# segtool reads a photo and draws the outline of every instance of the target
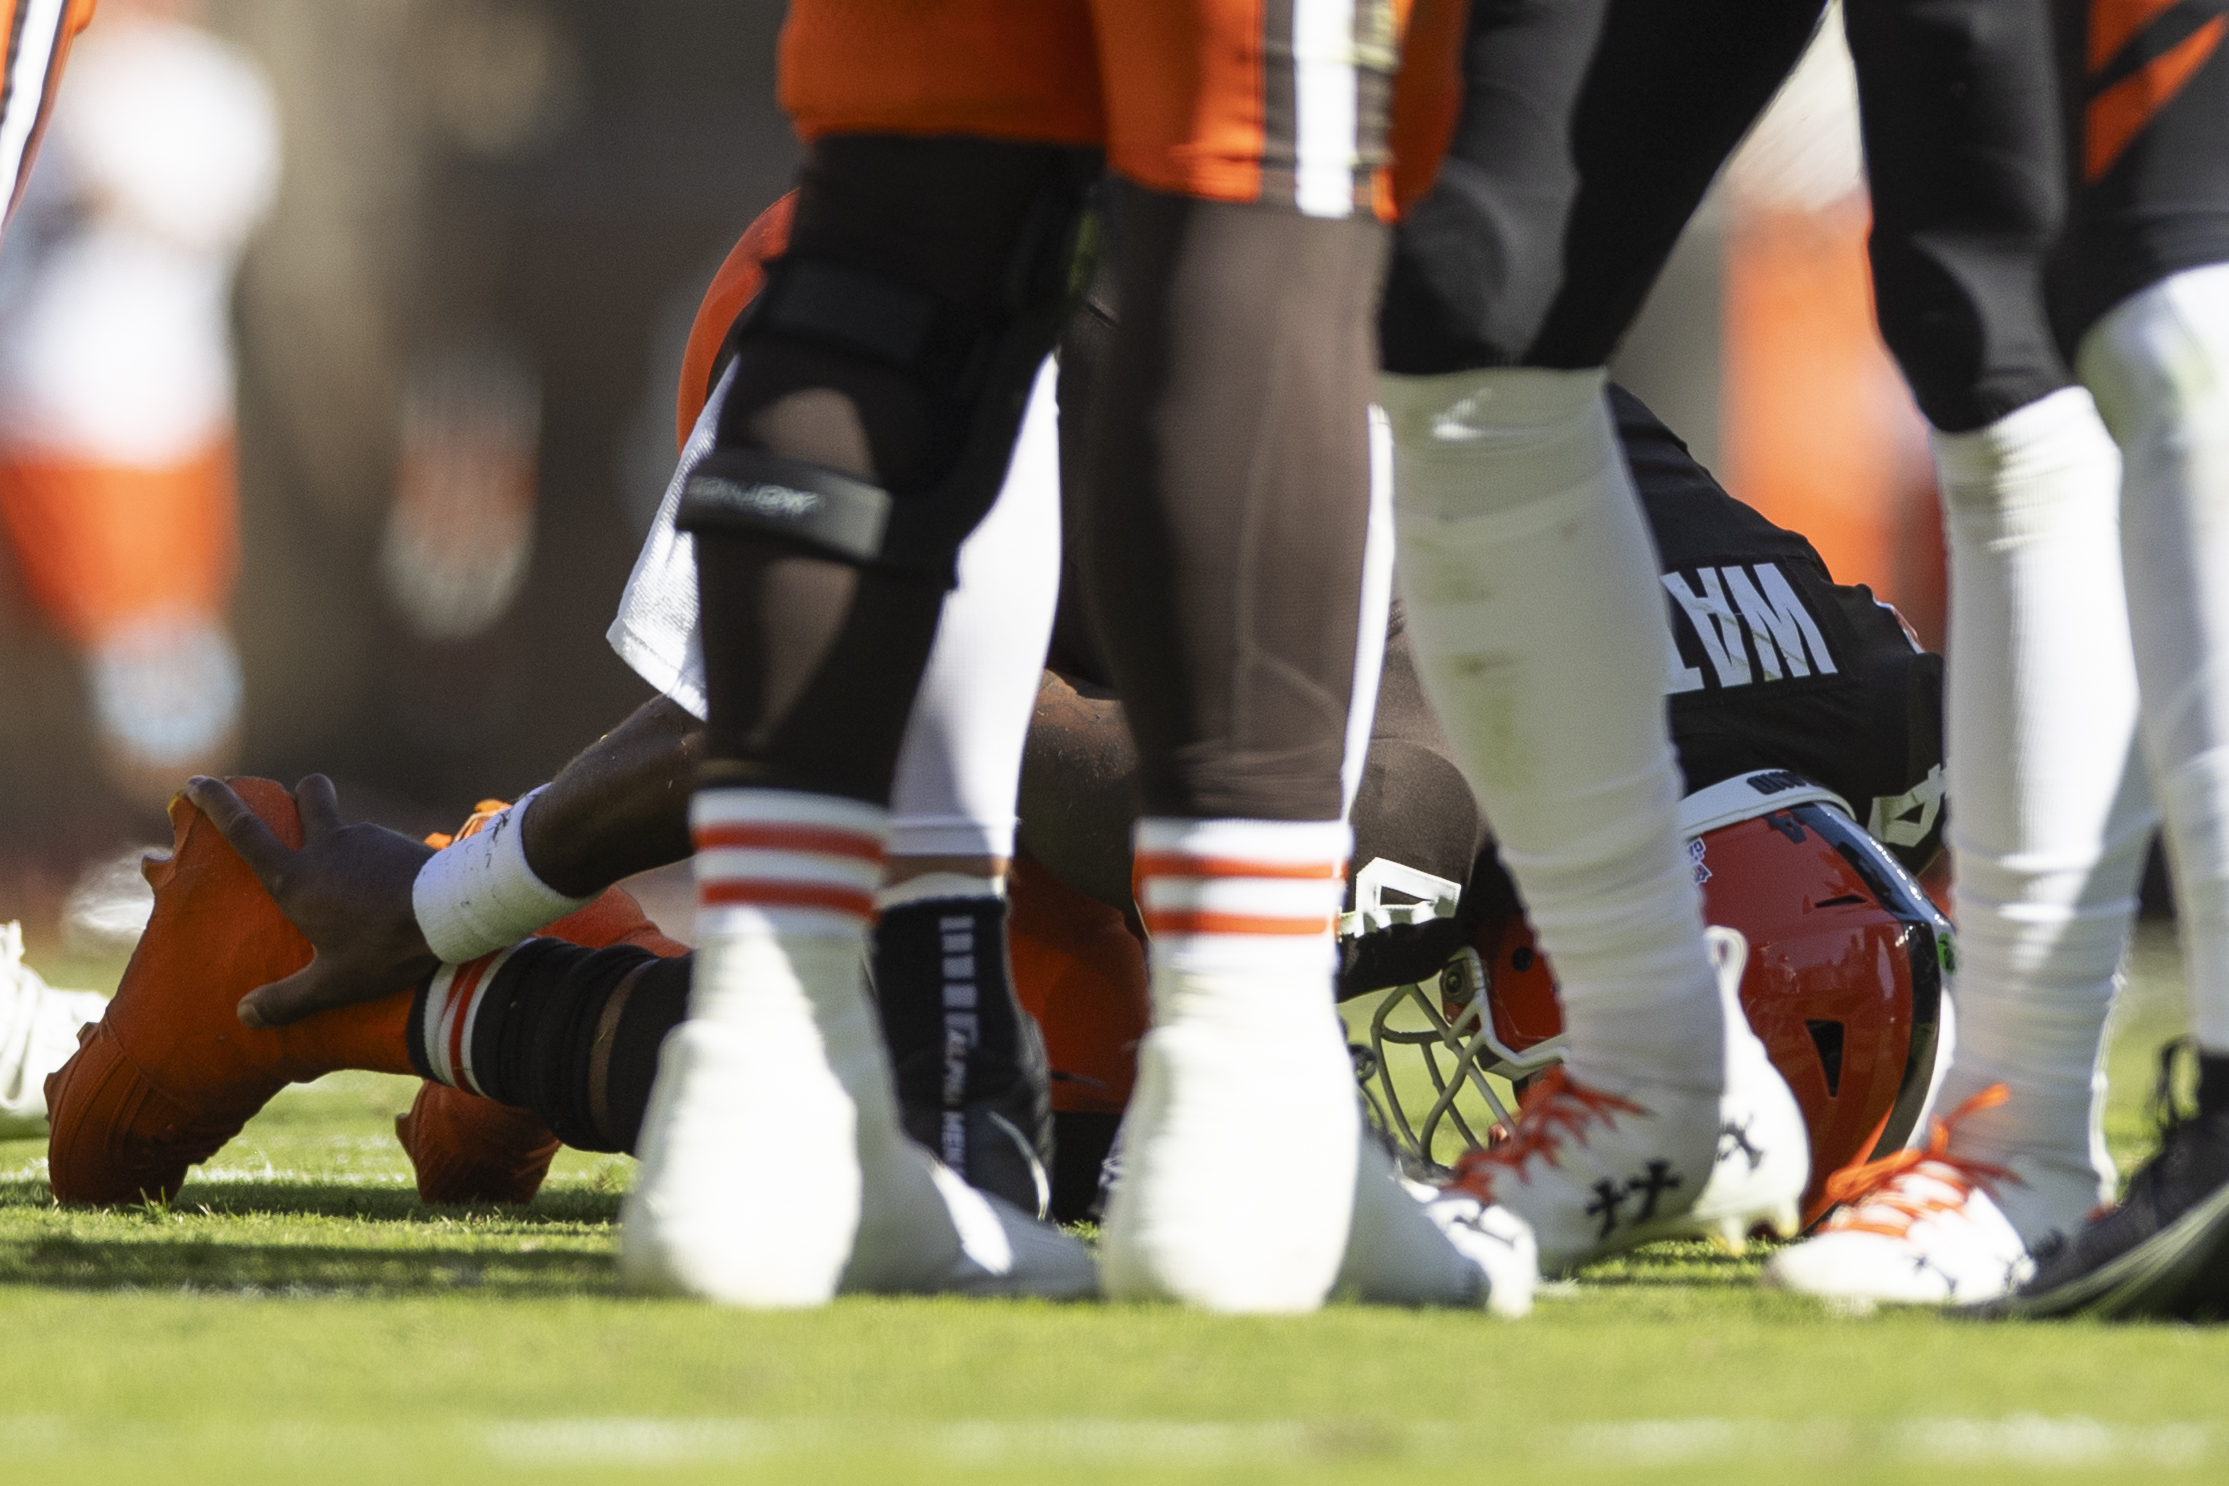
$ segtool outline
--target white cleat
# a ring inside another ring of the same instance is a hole
[[[1998,1298],[2016,1289],[2034,1271],[2027,1249],[1984,1189],[1963,1185],[1951,1172],[1920,1167],[1898,1176],[1856,1207],[1838,1211],[1819,1234],[1772,1257],[1760,1280],[1765,1286],[1832,1300],[1934,1305],[1967,1304]]]
[[[632,1288],[691,1295],[748,1308],[792,1308],[822,1305],[835,1295],[860,1225],[862,1193],[855,1104],[831,1065],[809,998],[788,955],[770,940],[714,941],[699,952],[697,987],[734,987],[725,994],[692,995],[692,1016],[666,1036],[638,1148],[641,1165],[622,1211],[620,1273]],[[856,960],[855,946],[835,946]],[[707,966],[712,955],[731,963]]]
[[[2011,1294],[2034,1272],[2028,1245],[1995,1192],[2029,1194],[2028,1161],[1996,1166],[1954,1153],[1954,1130],[1963,1116],[2003,1101],[2004,1085],[1994,1085],[1935,1123],[1928,1147],[1900,1152],[1837,1178],[1828,1191],[1842,1202],[1813,1237],[1774,1256],[1761,1277],[1766,1286],[1833,1300],[1929,1305],[1976,1304]],[[2060,1207],[2096,1190],[2095,1174],[2085,1161],[2062,1172],[2035,1168],[2035,1190],[2052,1189]],[[2042,1209],[2031,1199],[2022,1212],[2040,1217]]]
[[[1797,1104],[1740,1010],[1738,990],[1747,955],[1746,941],[1734,930],[1713,927],[1706,934],[1718,975],[1727,1035],[1724,1090],[1716,1094],[1668,1085],[1640,1085],[1621,1095],[1580,1085],[1560,1067],[1548,1070],[1507,1142],[1463,1158],[1445,1201],[1461,1193],[1482,1204],[1500,1204],[1531,1224],[1543,1275],[1558,1276],[1637,1245],[1673,1237],[1712,1236],[1738,1253],[1751,1229],[1763,1224],[1786,1237],[1798,1231],[1800,1197],[1809,1177],[1808,1135]]]
[[[1190,971],[1168,992],[1156,986],[1156,1025],[1140,1045],[1136,1086],[1125,1123],[1122,1168],[1108,1201],[1102,1250],[1106,1292],[1113,1298],[1175,1300],[1226,1313],[1294,1313],[1315,1310],[1329,1294],[1341,1267],[1353,1214],[1361,1125],[1343,1029],[1327,999],[1258,975]]]
[[[58,990],[48,985],[36,971],[22,963],[23,947],[19,923],[0,924],[0,1139],[40,1137],[48,1133],[48,1115],[44,1085],[46,1080],[77,1052],[80,1030],[101,1020],[108,1000],[95,992]]]
[[[1529,1226],[1505,1209],[1484,1205],[1462,1193],[1446,1197],[1431,1188],[1413,1191],[1397,1178],[1390,1157],[1375,1140],[1365,1139],[1358,1164],[1355,1208],[1346,1253],[1335,1289],[1338,1295],[1371,1304],[1481,1308],[1510,1320],[1529,1314],[1538,1273],[1537,1251]]]
[[[1042,1222],[1000,1198],[982,1192],[917,1148],[922,1159],[932,1160],[938,1187],[960,1241],[960,1256],[934,1289],[980,1297],[1031,1297],[1068,1300],[1094,1298],[1099,1290],[1098,1268],[1090,1250],[1052,1224]]]
[[[1505,1319],[1520,1319],[1531,1312],[1540,1271],[1538,1245],[1529,1223],[1505,1207],[1482,1203],[1467,1193],[1453,1189],[1436,1196],[1426,1209],[1428,1217],[1456,1251],[1477,1270],[1483,1284],[1472,1303],[1482,1303],[1490,1313]]]
[[[847,987],[822,1010],[806,993],[790,960],[811,955],[814,947],[744,941],[721,950],[749,958],[750,979],[706,982],[747,987],[685,1022],[666,1038],[641,1147],[643,1165],[623,1213],[621,1271],[629,1284],[759,1309],[821,1305],[837,1293],[936,1293],[1077,1298],[1096,1293],[1098,1276],[1090,1252],[1076,1240],[970,1188],[901,1132],[885,1054],[859,977],[857,946],[829,941],[844,963],[814,967],[832,984]]]

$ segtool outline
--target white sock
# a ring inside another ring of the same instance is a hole
[[[1575,1079],[1612,1090],[1665,1081],[1706,1090],[1721,1086],[1724,1042],[1720,997],[1703,945],[1700,900],[1677,825],[1679,783],[1664,720],[1662,688],[1672,644],[1655,555],[1608,414],[1601,373],[1498,369],[1430,377],[1381,377],[1381,394],[1394,430],[1400,578],[1419,669],[1556,971]]]
[[[1937,1104],[1945,1112],[1990,1083],[2007,1083],[2013,1098],[1960,1124],[1958,1150],[1987,1157],[2039,1156],[2080,1176],[2085,1163],[2096,1172],[2095,1199],[2112,1195],[2112,1171],[2095,1124],[2098,1057],[2150,828],[2148,797],[2132,756],[2137,698],[2119,556],[2116,453],[2085,391],[2066,388],[1973,433],[1933,436],[1950,543],[1950,619],[1946,694],[1947,768],[1959,946],[1958,1043]],[[2014,1218],[2027,1237],[2036,1219]],[[2078,1202],[2071,1185],[2059,1205]]]
[[[852,800],[787,791],[737,788],[700,791],[692,802],[700,936],[688,1018],[666,1041],[642,1144],[643,1168],[626,1217],[646,1276],[748,1306],[823,1302],[843,1283],[862,1288],[926,1288],[951,1269],[960,1249],[925,1158],[907,1143],[898,1124],[886,1058],[864,985],[865,935],[883,865],[885,811]]]
[[[1361,1131],[1352,1068],[1332,997],[1333,927],[1344,896],[1344,865],[1352,839],[1345,823],[1148,819],[1135,830],[1138,901],[1149,936],[1154,1027],[1140,1046],[1138,1080],[1125,1126],[1123,1166],[1108,1206],[1103,1262],[1108,1292],[1117,1297],[1178,1299],[1219,1311],[1287,1312],[1314,1309],[1330,1291],[1347,1244]]]
[[[2116,306],[2084,339],[2077,365],[2123,453],[2123,558],[2141,690],[2143,739],[2166,822],[2196,1041],[2208,1054],[2229,1054],[2229,265],[2216,264],[2173,275]]]

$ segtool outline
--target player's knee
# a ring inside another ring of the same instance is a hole
[[[1515,508],[1568,491],[1616,456],[1615,439],[1603,394],[1607,374],[1599,369],[1574,371],[1502,367],[1425,376],[1381,376],[1378,394],[1390,422],[1403,475],[1395,484],[1395,501],[1404,513],[1455,519]],[[1493,480],[1419,478],[1427,467],[1468,468],[1483,455],[1495,461]]]
[[[1876,235],[1872,255],[1879,328],[1930,425],[1947,434],[1976,430],[2067,385],[2069,378],[2046,319],[2037,275],[2050,241],[2047,227],[2040,222],[2009,224],[2003,239],[1982,243]]]
[[[930,575],[950,587],[955,551],[994,500],[1037,367],[1054,342],[1072,294],[1083,193],[1096,160],[1089,152],[966,140],[851,136],[820,141],[808,166],[788,254],[769,265],[767,283],[731,334],[736,370],[715,450],[692,474],[679,516],[683,529],[732,533],[856,566]]]
[[[2229,264],[2217,264],[2172,275],[2117,304],[2083,337],[2076,360],[2082,381],[2092,390],[2107,425],[2133,459],[2145,444],[2173,440],[2187,447],[2201,442],[2216,449],[2229,442],[2229,429],[2209,414],[2229,373]]]

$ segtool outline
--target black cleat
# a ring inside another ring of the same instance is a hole
[[[1973,1314],[1990,1317],[2047,1317],[2079,1315],[2107,1318],[2201,1321],[2229,1318],[2229,1111],[2186,1117],[2176,1109],[2170,1080],[2176,1053],[2191,1044],[2180,1038],[2163,1049],[2154,1107],[2160,1126],[2161,1149],[2136,1172],[2120,1205],[2095,1217],[2074,1235],[2037,1253],[2035,1275],[2012,1296],[1974,1308]]]

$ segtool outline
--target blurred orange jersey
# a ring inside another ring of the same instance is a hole
[[[701,303],[688,338],[677,400],[677,450],[684,446],[710,394],[720,350],[736,319],[764,285],[764,265],[786,251],[794,217],[796,194],[793,190],[769,207],[747,229],[723,261]]]
[[[45,126],[70,43],[92,16],[95,0],[0,0],[0,70],[0,160],[0,228],[20,197]]]
[[[1113,170],[1150,189],[1207,199],[1284,205],[1313,216],[1390,215],[1394,194],[1383,175],[1396,113],[1412,135],[1412,166],[1427,178],[1448,124],[1465,0],[793,0],[781,45],[781,99],[806,140],[837,133],[948,135],[1104,148]],[[1403,61],[1405,25],[1408,57],[1424,91],[1396,109],[1392,82]]]

